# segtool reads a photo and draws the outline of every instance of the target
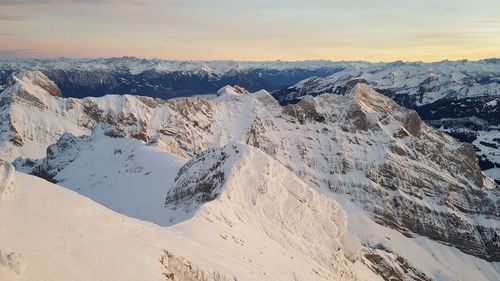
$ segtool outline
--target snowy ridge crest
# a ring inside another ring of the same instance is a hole
[[[265,234],[284,247],[292,248],[312,257],[325,266],[333,262],[338,265],[345,263],[344,258],[354,262],[361,257],[361,246],[358,240],[347,232],[347,216],[338,203],[332,199],[320,194],[299,179],[295,175],[269,156],[257,149],[242,143],[230,143],[222,148],[212,149],[202,152],[180,169],[175,186],[167,195],[166,206],[180,207],[191,213],[193,205],[198,204],[199,208],[193,216],[201,217],[212,222],[226,225],[232,228],[242,225],[249,225]]]
[[[10,85],[17,83],[26,90],[32,90],[34,88],[40,91],[44,91],[51,96],[62,97],[62,93],[58,86],[46,76],[46,75],[39,71],[33,70],[35,71],[27,70],[20,70],[20,71],[13,73],[11,77]]]

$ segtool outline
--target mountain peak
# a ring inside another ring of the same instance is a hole
[[[346,95],[353,97],[355,101],[359,106],[362,111],[366,113],[375,112],[380,112],[389,113],[402,108],[395,102],[391,99],[377,92],[371,87],[364,83],[357,83],[348,91]]]
[[[218,91],[217,92],[217,96],[219,97],[227,95],[233,95],[237,96],[246,95],[250,93],[245,89],[241,87],[236,85],[234,86],[226,85]]]
[[[363,113],[368,123],[380,122],[383,120],[387,120],[389,117],[400,122],[402,127],[398,132],[404,136],[408,135],[419,136],[422,124],[421,118],[416,111],[402,107],[391,99],[373,90],[369,85],[362,83],[357,83],[348,93],[349,96],[353,96],[355,102]]]
[[[39,92],[43,92],[52,96],[62,97],[62,93],[58,86],[44,74],[40,71],[34,70],[22,70],[12,74],[10,83],[10,87],[16,84],[20,84],[24,88],[35,88]]]

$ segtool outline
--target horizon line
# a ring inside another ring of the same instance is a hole
[[[500,57],[489,57],[478,59],[444,59],[436,61],[432,61],[414,60],[416,61],[398,59],[400,60],[388,61],[350,60],[334,60],[325,58],[296,60],[279,59],[271,60],[248,60],[226,59],[212,59],[208,60],[200,59],[172,59],[152,57],[151,58],[123,55],[125,56],[97,57],[67,57],[63,56],[50,58],[45,58],[29,57],[25,58],[21,57],[5,58],[0,58],[0,61],[12,61],[21,60],[46,61],[66,59],[69,60],[81,61],[88,60],[100,60],[123,59],[132,59],[153,61],[186,62],[233,62],[256,63],[262,63],[281,62],[286,63],[309,62],[329,62],[333,63],[344,62],[353,62],[370,63],[374,64],[383,63],[387,64],[392,63],[429,63],[452,62],[459,62],[463,61],[468,62],[477,62],[491,60],[499,60]]]

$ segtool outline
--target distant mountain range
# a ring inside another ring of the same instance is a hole
[[[8,78],[12,73],[21,69],[40,70],[59,86],[66,97],[73,97],[102,96],[106,94],[129,94],[156,97],[165,99],[186,96],[214,93],[224,85],[240,85],[251,91],[266,89],[270,91],[282,89],[312,76],[323,76],[332,74],[354,64],[349,62],[311,61],[286,62],[282,61],[262,62],[212,61],[171,61],[155,59],[149,60],[130,57],[104,59],[68,59],[64,58],[49,60],[0,60],[0,87],[5,88]],[[359,64],[366,65],[367,63],[359,62]]]

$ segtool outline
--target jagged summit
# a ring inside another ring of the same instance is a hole
[[[383,122],[379,127],[383,126],[392,119],[401,122],[399,128],[392,128],[394,137],[400,137],[411,135],[417,137],[421,134],[422,120],[416,111],[402,107],[391,99],[373,90],[369,85],[362,83],[357,83],[349,93],[354,99],[361,111],[365,113],[367,125],[373,125],[378,122]]]
[[[249,94],[249,92],[243,88],[236,85],[234,86],[227,85],[217,91],[217,95],[218,97],[226,95],[244,95]]]
[[[302,124],[307,123],[307,121],[343,123],[343,127],[352,126],[357,130],[382,130],[391,136],[400,138],[409,135],[418,136],[423,122],[415,111],[400,106],[390,99],[376,92],[366,84],[361,83],[357,83],[342,95],[323,94],[317,97],[308,96],[304,98],[298,103],[294,105],[288,105],[284,107],[283,113],[295,118]]]
[[[16,84],[19,84],[20,88],[18,88],[19,91],[23,90],[32,93],[34,92],[39,93],[45,93],[51,95],[51,96],[62,97],[62,93],[58,86],[44,74],[40,71],[34,70],[22,70],[12,74],[9,82],[7,86],[11,87]]]

